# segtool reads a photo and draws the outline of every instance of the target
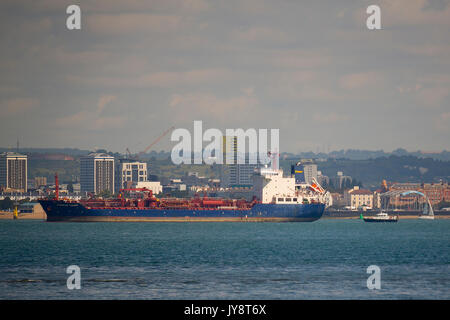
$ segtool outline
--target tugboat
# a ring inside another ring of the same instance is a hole
[[[398,220],[398,216],[391,216],[384,212],[380,212],[374,216],[363,217],[363,220],[366,222],[397,222]]]

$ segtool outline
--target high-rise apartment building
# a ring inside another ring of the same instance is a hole
[[[108,191],[111,193],[115,193],[114,177],[115,179],[114,157],[108,155],[103,153],[92,153],[86,156],[85,156],[80,159],[80,175],[81,191],[83,194],[87,192],[98,194],[104,191]]]
[[[27,157],[28,156],[13,152],[5,152],[0,155],[0,188],[6,191],[21,192],[27,192]]]
[[[116,179],[116,192],[123,188],[127,188],[137,184],[140,182],[144,182],[148,181],[147,167],[147,163],[135,160],[129,159],[119,159],[116,168],[115,181]]]
[[[221,170],[221,186],[226,188],[233,187],[249,187],[253,186],[253,178],[254,170],[259,166],[256,164],[249,164],[248,155],[244,154],[240,155],[238,153],[238,140],[236,136],[224,136],[222,146],[223,158],[223,162]],[[239,155],[245,158],[245,163],[241,164],[237,164]]]
[[[303,164],[304,178],[304,179],[306,183],[311,184],[313,180],[313,177],[317,182],[318,177],[317,170],[317,164],[305,164],[304,166]]]

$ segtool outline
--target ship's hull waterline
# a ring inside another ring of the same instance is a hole
[[[250,209],[222,210],[224,209],[180,209],[148,208],[144,209],[132,208],[121,209],[113,208],[87,208],[79,203],[68,202],[52,200],[39,200],[47,215],[47,221],[78,222],[311,222],[320,219],[326,206],[322,204],[256,204]]]

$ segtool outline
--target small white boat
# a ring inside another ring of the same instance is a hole
[[[380,212],[374,216],[363,217],[363,220],[366,222],[397,222],[398,220],[398,216],[391,216],[384,212]]]

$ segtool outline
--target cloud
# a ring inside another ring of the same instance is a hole
[[[314,113],[312,117],[314,122],[317,122],[323,124],[328,124],[326,125],[340,123],[348,120],[350,116],[343,114],[334,112],[331,112],[327,113]]]
[[[447,147],[445,136],[450,98],[449,0],[379,1],[383,30],[371,32],[366,27],[368,1],[340,4],[333,0],[312,2],[306,6],[297,1],[238,0],[226,1],[184,0],[86,0],[80,2],[82,13],[82,31],[68,31],[65,27],[67,0],[2,0],[0,5],[3,46],[0,52],[0,125],[7,134],[1,136],[3,143],[8,143],[10,129],[21,125],[31,144],[73,144],[81,147],[106,143],[117,151],[145,129],[157,134],[176,120],[183,122],[199,119],[211,120],[228,127],[282,127],[286,146],[296,146],[298,140],[321,144],[326,141],[348,147],[352,144],[396,149],[398,143],[419,148],[424,145],[431,148]],[[419,123],[432,124],[419,140],[393,139],[392,137],[407,137]],[[352,141],[346,139],[352,127],[365,129]],[[322,135],[299,137],[299,132],[315,133],[316,123],[321,125]],[[388,120],[379,108],[390,111]],[[152,115],[154,120],[151,127],[145,126]],[[374,139],[373,132],[383,132]]]
[[[101,114],[106,105],[115,100],[116,100],[117,97],[113,95],[111,95],[101,96],[97,104],[97,114]]]
[[[105,115],[105,107],[117,99],[116,95],[103,95],[98,99],[96,108],[89,110],[82,110],[74,114],[59,118],[56,122],[56,127],[68,129],[66,128],[81,130],[91,130],[96,131],[100,130],[121,128],[125,125],[127,118],[123,115]]]
[[[450,45],[443,43],[433,44],[409,45],[399,45],[400,50],[406,53],[415,55],[419,56],[432,57],[440,57],[444,58],[442,62],[448,62],[448,56],[450,56]]]
[[[125,1],[121,0],[91,0],[84,4],[88,10],[103,12],[131,12],[154,11],[161,12],[179,10],[188,13],[204,12],[210,8],[211,4],[205,0],[152,0],[148,1],[136,0],[129,0]]]
[[[241,29],[234,30],[231,35],[231,39],[246,43],[250,42],[267,43],[265,44],[274,43],[285,43],[293,41],[286,33],[280,30],[273,28],[262,26],[257,27],[251,27],[243,30]]]
[[[331,58],[325,54],[313,51],[301,50],[279,50],[272,52],[270,59],[269,60],[272,66],[278,68],[293,68],[310,69],[314,68],[323,67],[331,63]]]
[[[13,116],[17,115],[21,115],[34,109],[39,106],[39,100],[34,98],[14,98],[0,102],[0,115],[3,117]]]
[[[99,129],[116,128],[123,128],[125,125],[127,119],[123,116],[103,116],[105,117],[100,117],[96,119],[95,120],[95,124],[93,128]]]
[[[16,28],[12,30],[14,33],[21,34],[21,35],[25,34],[28,36],[34,36],[37,34],[35,33],[49,32],[53,24],[51,20],[52,19],[45,17],[47,18],[41,18],[26,20],[20,23],[17,28]]]
[[[250,91],[251,95],[243,95],[227,98],[219,98],[212,94],[204,93],[175,94],[171,96],[169,102],[170,112],[177,121],[191,121],[194,119],[202,119],[207,118],[222,123],[238,121],[245,119],[255,112],[255,109],[259,103],[258,99]]]
[[[417,83],[415,93],[417,99],[422,105],[426,106],[437,107],[441,107],[445,103],[445,99],[450,96],[450,75],[446,74],[431,74],[426,76],[422,76],[417,79]]]
[[[41,54],[47,63],[51,63],[51,62],[67,66],[86,66],[92,68],[92,66],[97,66],[100,64],[104,63],[114,57],[113,53],[102,50],[97,49],[68,50],[63,47],[57,47],[50,50],[47,48],[39,48]]]
[[[450,131],[450,112],[447,112],[440,114],[438,118],[435,120],[436,128],[440,131],[445,133],[449,133]]]
[[[210,69],[198,69],[186,71],[155,72],[147,74],[142,74],[135,77],[92,77],[86,78],[78,76],[68,75],[67,78],[68,82],[93,86],[97,86],[127,88],[145,88],[149,87],[172,88],[179,86],[194,86],[204,84],[219,83],[223,81],[231,81],[233,78],[233,72],[226,69],[216,68]]]
[[[131,12],[156,11],[161,12],[178,10],[187,13],[203,12],[211,8],[210,3],[205,0],[150,0],[146,1],[138,0],[85,0],[79,4],[83,12],[106,13],[118,13]],[[72,2],[57,0],[37,0],[33,1],[25,0],[2,0],[0,3],[0,8],[7,9],[14,9],[35,14],[39,13],[58,12],[64,12],[67,7]]]
[[[60,128],[69,129],[75,129],[81,132],[86,130],[93,131],[98,131],[108,129],[113,129],[122,128],[125,126],[127,119],[125,116],[99,116],[87,111],[83,110],[75,114],[57,119],[55,123],[56,127]]]
[[[380,73],[374,72],[365,72],[361,73],[355,73],[349,74],[342,76],[339,80],[339,84],[342,89],[350,90],[373,87],[382,82],[382,77]]]
[[[448,87],[434,87],[432,88],[425,88],[418,90],[417,95],[418,100],[425,106],[438,107],[442,106],[442,104],[446,98],[450,95],[450,88]]]
[[[104,35],[113,35],[117,36],[156,33],[170,33],[179,30],[182,24],[182,19],[180,16],[170,15],[162,15],[142,13],[135,13],[133,14],[95,14],[87,16],[87,30],[94,33]]]
[[[0,86],[0,94],[3,95],[13,94],[17,94],[20,90],[19,88],[15,86],[10,86],[6,85],[4,86]]]
[[[403,1],[381,0],[377,3],[381,10],[381,23],[382,29],[387,29],[402,26],[407,26],[414,27],[419,25],[424,26],[431,25],[450,26],[450,7],[448,3],[437,6],[432,4],[436,2],[436,0],[413,0]],[[366,12],[367,5],[361,6],[353,12],[354,21],[359,25],[365,26],[365,23],[368,16]]]
[[[332,101],[336,102],[342,100],[342,93],[333,88],[333,82],[328,74],[314,69],[300,70],[293,70],[273,73],[266,91],[269,96],[273,99],[281,101],[290,100],[294,101],[298,104],[307,101]]]
[[[410,25],[414,26],[421,25],[450,25],[450,6],[448,5],[432,7],[432,2],[437,2],[434,0],[408,0],[408,2],[384,0],[380,2],[380,7],[382,11],[382,22],[386,27],[400,25]]]

